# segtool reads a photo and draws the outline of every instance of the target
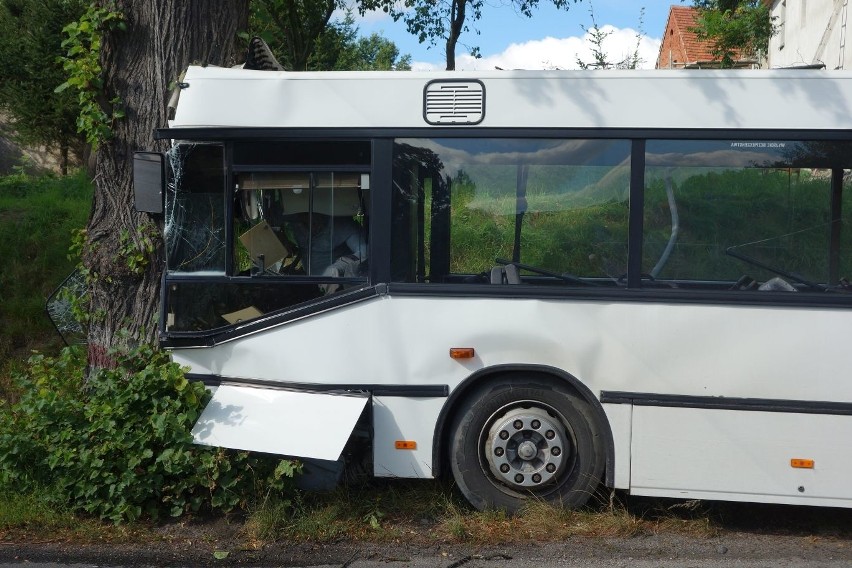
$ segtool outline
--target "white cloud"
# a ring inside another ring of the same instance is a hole
[[[422,62],[412,61],[411,66],[412,71],[437,71],[444,70],[446,66],[445,63],[438,64],[430,62]]]
[[[589,40],[590,34],[581,37],[577,36],[562,38],[547,37],[542,39],[510,44],[503,52],[476,59],[466,54],[456,54],[456,70],[492,70],[498,67],[504,69],[578,69],[577,58],[589,64],[593,61],[592,46]],[[613,62],[622,60],[636,49],[636,30],[629,28],[620,29],[609,25],[601,26],[602,31],[609,34],[602,44],[609,61]],[[661,40],[644,36],[639,43],[640,68],[653,68],[656,62]],[[446,66],[442,62],[412,62],[413,70],[440,70]]]

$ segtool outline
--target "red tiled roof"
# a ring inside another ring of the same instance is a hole
[[[698,10],[694,7],[671,5],[669,14],[657,62],[657,68],[678,67],[703,62],[709,62],[714,60],[710,42],[700,40],[695,32],[691,31],[697,24]]]
[[[679,35],[681,44],[687,63],[698,61],[706,61],[713,60],[713,54],[709,42],[699,40],[696,34],[689,29],[694,28],[697,24],[698,11],[694,8],[685,6],[671,6],[667,27],[672,26],[676,35]]]

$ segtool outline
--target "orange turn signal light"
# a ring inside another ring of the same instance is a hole
[[[814,469],[815,462],[811,459],[794,458],[790,460],[790,466],[794,468],[805,469]]]
[[[475,353],[474,348],[450,348],[450,357],[453,359],[469,359],[474,357]]]
[[[416,441],[400,440],[395,441],[395,449],[400,450],[416,450],[417,446]]]

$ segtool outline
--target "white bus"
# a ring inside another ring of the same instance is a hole
[[[450,475],[474,507],[518,510],[530,499],[581,506],[601,483],[636,495],[852,507],[852,342],[852,233],[846,222],[852,211],[852,74],[810,70],[424,73],[417,72],[297,73],[191,67],[185,77],[173,120],[155,135],[174,142],[165,159],[164,207],[158,194],[160,155],[140,154],[136,160],[140,209],[163,212],[167,247],[160,330],[163,347],[215,392],[193,431],[197,443],[300,458],[317,482],[335,481],[346,464],[366,459],[375,477],[424,478]]]

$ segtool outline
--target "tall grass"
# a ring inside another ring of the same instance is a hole
[[[629,212],[625,196],[618,193],[617,188],[608,186],[593,194],[586,189],[605,177],[610,168],[592,167],[543,166],[530,169],[530,181],[525,191],[526,210],[521,221],[520,262],[556,272],[569,272],[584,276],[618,276],[626,269],[627,235]],[[451,203],[451,254],[450,271],[454,273],[476,273],[489,270],[498,258],[512,259],[517,218],[516,209],[518,202],[514,185],[513,167],[491,167],[473,169],[477,183],[465,172],[460,172],[453,184]]]
[[[67,177],[42,176],[37,177],[19,173],[0,178],[0,310],[0,399],[4,399],[5,383],[12,367],[19,366],[31,349],[49,349],[59,345],[59,338],[45,312],[45,300],[73,268],[74,262],[67,257],[73,231],[84,227],[90,210],[92,193],[91,183],[83,171]]]
[[[673,178],[680,228],[676,245],[661,277],[714,280],[719,279],[735,280],[746,271],[759,280],[770,278],[775,274],[754,268],[726,254],[726,248],[731,247],[770,266],[823,282],[828,280],[830,221],[830,175],[824,170],[799,171],[764,169],[742,169],[717,171],[702,168],[682,169],[672,172],[667,168],[649,169],[645,199],[645,217],[644,266],[648,272],[662,253],[671,234],[671,211],[665,195],[664,177]],[[843,251],[848,253],[849,239],[845,234]],[[844,195],[848,211],[849,195]]]
[[[7,542],[31,542],[38,543],[73,542],[77,544],[92,543],[102,544],[109,543],[136,542],[155,539],[143,526],[138,524],[133,526],[124,525],[106,524],[94,518],[81,517],[62,507],[45,495],[50,489],[46,488],[36,493],[0,492],[0,540]]]
[[[677,212],[679,231],[668,261],[661,264],[660,278],[734,282],[746,272],[763,281],[776,275],[756,268],[726,253],[729,246],[766,264],[820,282],[829,282],[830,174],[827,170],[782,170],[767,168],[647,168],[644,202],[643,272],[648,274],[663,256],[673,232],[674,208]],[[477,181],[462,171],[453,182],[450,209],[450,273],[467,274],[487,271],[498,257],[512,258],[517,220],[521,220],[520,262],[559,273],[566,272],[581,276],[618,278],[626,272],[629,211],[627,194],[620,190],[626,183],[622,175],[604,176],[602,168],[537,166],[529,175],[537,174],[539,183],[530,183],[523,200],[525,211],[521,216],[514,213],[519,201],[514,189],[477,170]],[[591,182],[579,190],[556,180],[550,168],[562,175]],[[849,276],[849,254],[842,255],[840,268],[843,276]],[[849,231],[843,233],[842,249],[845,253],[852,242]],[[666,193],[666,178],[672,184],[674,200],[671,204]],[[849,191],[844,192],[844,212],[852,205]],[[425,211],[432,207],[430,191],[427,187]],[[426,238],[430,237],[427,217]],[[581,177],[574,170],[585,172]]]

